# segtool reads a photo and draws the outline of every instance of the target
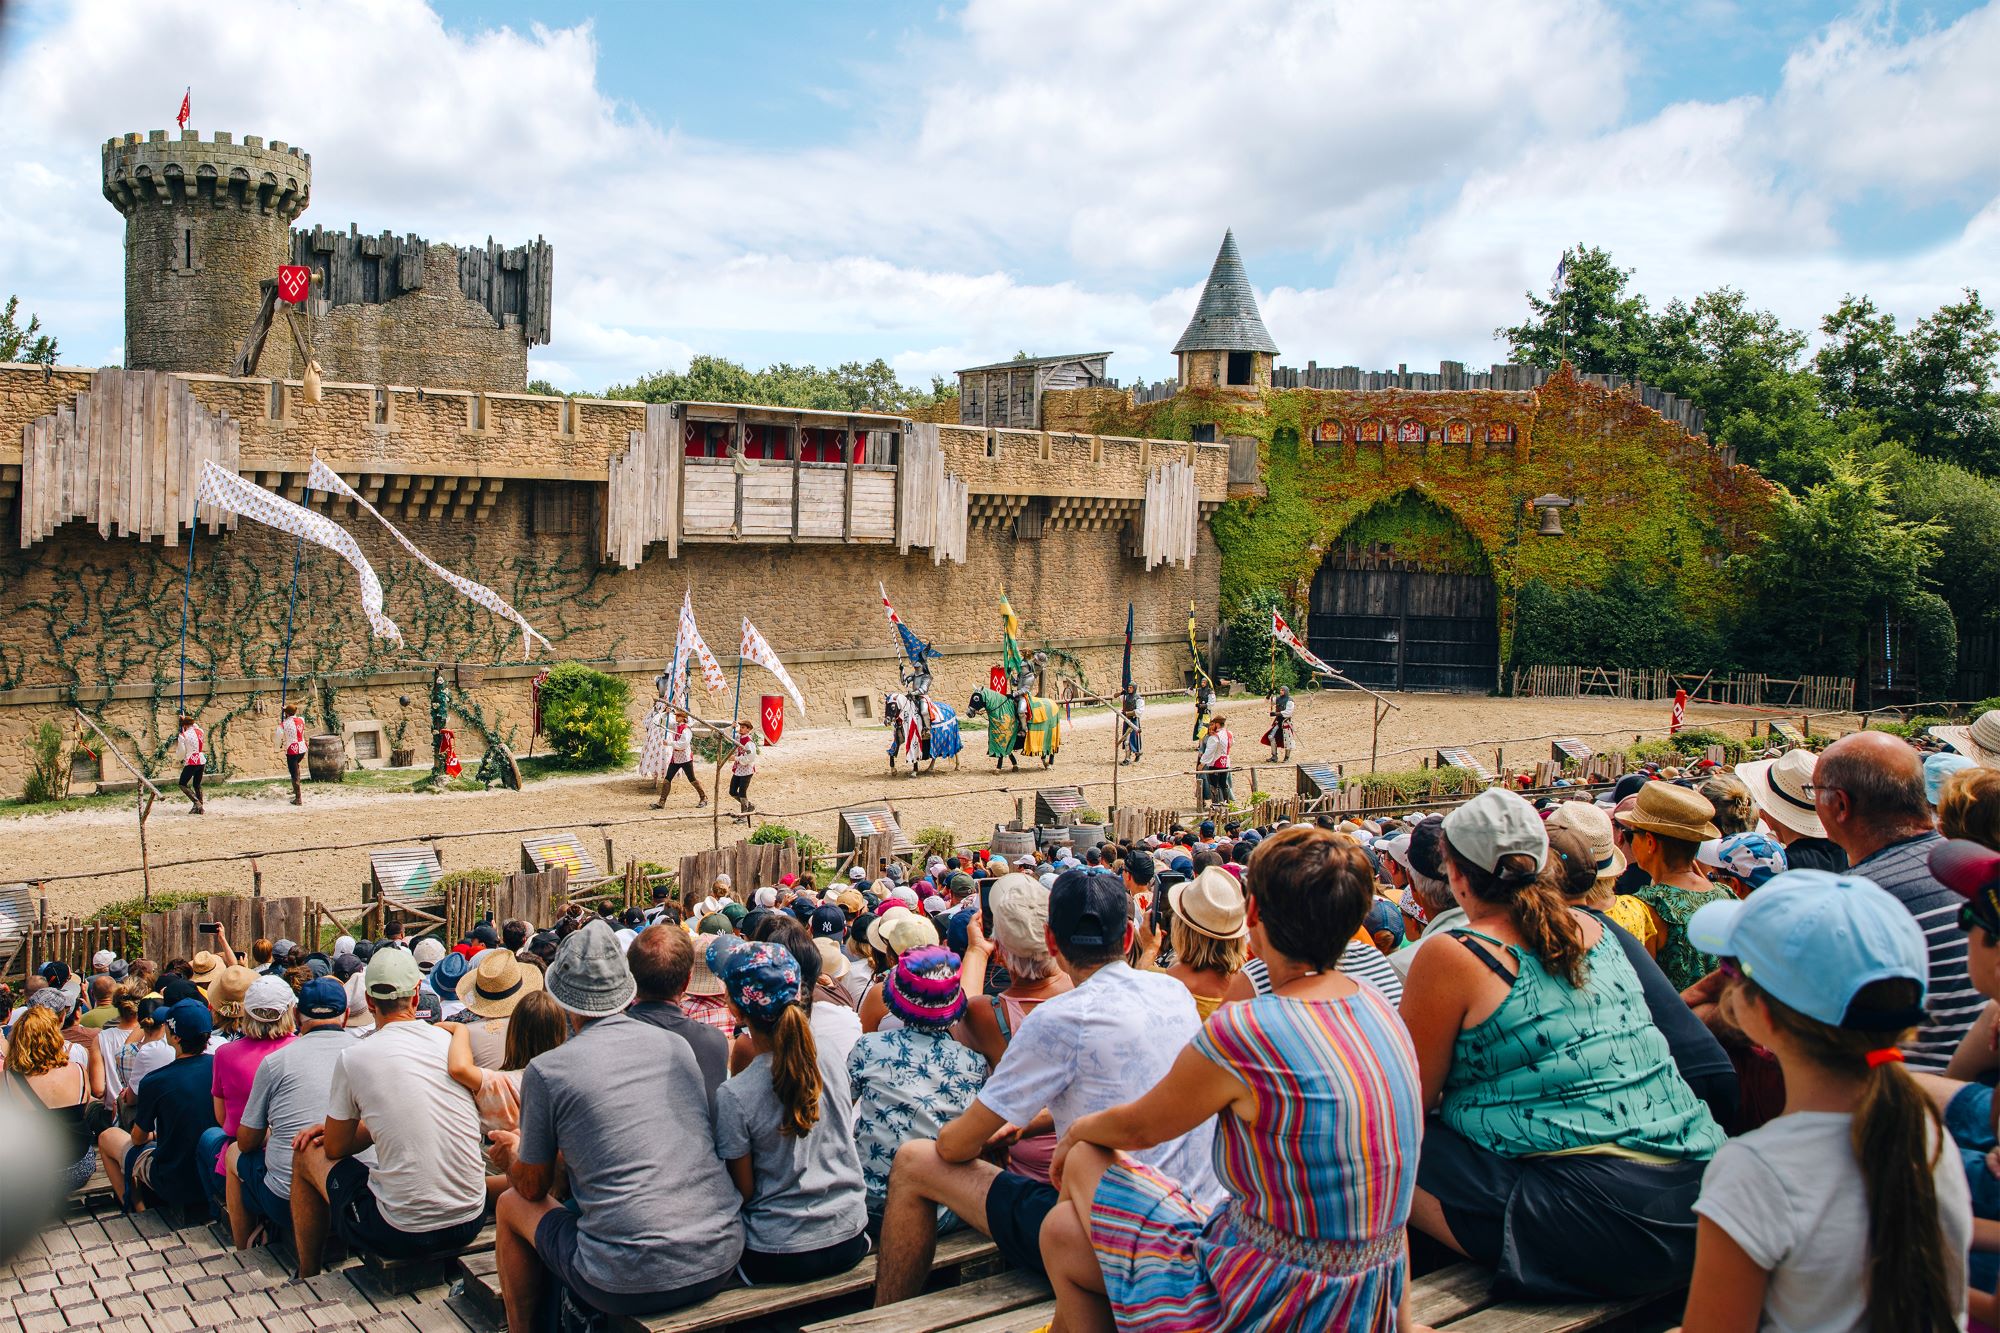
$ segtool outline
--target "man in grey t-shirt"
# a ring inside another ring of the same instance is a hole
[[[287,1237],[291,1232],[290,1199],[293,1171],[293,1137],[325,1119],[335,1064],[356,1039],[346,1031],[347,998],[343,986],[329,978],[315,978],[301,989],[297,1009],[302,1034],[260,1062],[238,1126],[236,1172],[240,1198],[259,1217]],[[373,1166],[373,1149],[358,1155],[361,1160]]]
[[[507,1165],[510,1187],[496,1205],[496,1256],[508,1324],[517,1333],[529,1329],[546,1280],[551,1274],[586,1303],[611,1315],[642,1316],[703,1301],[730,1281],[742,1250],[741,1197],[718,1157],[700,1069],[685,1039],[622,1013],[636,991],[631,972],[610,926],[594,920],[564,939],[546,976],[547,993],[570,1015],[574,1036],[536,1058],[523,1075],[519,1134],[495,1133],[496,1158]],[[558,1152],[565,1162],[574,1212],[548,1196]],[[662,1288],[663,1272],[676,1286]]]

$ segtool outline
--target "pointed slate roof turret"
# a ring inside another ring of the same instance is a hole
[[[1226,232],[1194,315],[1173,350],[1175,354],[1194,351],[1223,351],[1277,353],[1279,349],[1264,326],[1231,229]]]

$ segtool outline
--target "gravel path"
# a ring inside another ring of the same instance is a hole
[[[212,796],[206,816],[193,817],[176,794],[156,808],[147,830],[155,890],[250,891],[251,871],[247,861],[176,867],[164,863],[195,857],[259,853],[265,895],[311,895],[332,903],[354,902],[367,873],[366,851],[358,848],[297,852],[286,849],[543,825],[575,829],[596,855],[608,833],[620,864],[632,856],[664,863],[710,844],[710,811],[693,811],[692,793],[678,788],[668,811],[654,813],[650,784],[630,773],[538,780],[523,791],[427,795],[308,786],[305,807],[293,809],[278,786],[252,796]],[[888,775],[884,729],[823,728],[790,733],[766,752],[752,792],[760,818],[793,824],[833,844],[836,817],[829,808],[889,798],[910,830],[940,823],[969,839],[1012,816],[1013,798],[1047,785],[1085,783],[1088,802],[1102,809],[1111,803],[1111,716],[1080,715],[1065,730],[1065,748],[1053,768],[995,774],[984,754],[984,733],[968,733],[961,767],[913,778]],[[1490,765],[1497,745],[1520,766],[1546,756],[1551,733],[1616,745],[1665,731],[1667,703],[1405,695],[1381,727],[1381,768],[1412,768],[1441,745],[1471,745]],[[131,806],[0,819],[0,873],[11,879],[92,871],[95,877],[48,883],[50,911],[80,913],[139,891],[137,834]],[[1192,767],[1192,702],[1165,700],[1148,704],[1146,760],[1119,772],[1122,803],[1187,804],[1192,780],[1174,775]],[[1366,767],[1369,749],[1370,700],[1343,691],[1302,696],[1297,713],[1303,757]],[[440,844],[446,868],[518,865],[519,832],[448,839]],[[1236,734],[1238,763],[1255,762],[1267,714],[1261,700],[1243,699],[1224,709]],[[1696,706],[1687,722],[1747,735],[1749,710]],[[720,827],[724,841],[743,835],[725,816]],[[1289,795],[1290,778],[1259,784]]]

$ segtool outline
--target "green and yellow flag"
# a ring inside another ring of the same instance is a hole
[[[1021,628],[1020,623],[1003,589],[1001,594],[1000,607],[1003,623],[1003,666],[1011,676],[1026,664],[1019,643]]]
[[[1196,603],[1191,597],[1189,606],[1188,623],[1188,638],[1196,674],[1200,683],[1211,684],[1210,679],[1206,670],[1203,655],[1198,641]]]

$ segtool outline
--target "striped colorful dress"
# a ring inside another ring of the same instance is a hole
[[[1393,1330],[1405,1283],[1404,1229],[1415,1189],[1422,1121],[1420,1076],[1409,1036],[1395,1013],[1375,990],[1362,986],[1344,1000],[1299,1001],[1268,994],[1221,1009],[1194,1040],[1195,1048],[1242,1080],[1257,1096],[1255,1119],[1221,1113],[1214,1139],[1215,1170],[1230,1198],[1211,1216],[1155,1170],[1126,1160],[1105,1172],[1093,1202],[1090,1230],[1119,1328],[1156,1332],[1245,1328]]]

